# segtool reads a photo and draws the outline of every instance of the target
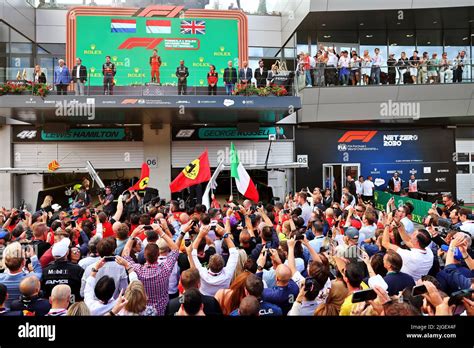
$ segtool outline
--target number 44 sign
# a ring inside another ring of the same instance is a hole
[[[157,157],[147,157],[146,160],[147,165],[151,168],[157,168]]]

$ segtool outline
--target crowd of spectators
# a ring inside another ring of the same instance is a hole
[[[128,198],[120,196],[116,206],[105,196],[95,208],[86,200],[80,200],[71,210],[45,204],[37,213],[2,208],[0,212],[0,243],[2,271],[0,275],[0,315],[17,316],[314,316],[474,315],[473,282],[474,266],[472,243],[474,224],[471,211],[457,206],[448,194],[443,199],[443,206],[434,205],[420,226],[412,222],[413,205],[396,206],[392,198],[383,211],[375,210],[372,200],[356,192],[357,186],[349,176],[340,201],[336,201],[329,190],[303,190],[274,205],[234,200],[232,196],[221,206],[215,199],[210,209],[200,204],[180,208],[176,201],[157,203],[142,214],[126,212]]]

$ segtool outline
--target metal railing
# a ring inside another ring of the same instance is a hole
[[[239,0],[240,7],[237,6],[237,1],[234,1],[232,6],[227,2],[222,2],[206,0],[191,0],[177,1],[169,0],[147,1],[140,1],[138,2],[130,0],[70,0],[66,1],[58,0],[26,0],[30,5],[36,8],[43,9],[68,9],[77,6],[91,6],[130,7],[137,6],[144,7],[150,5],[161,5],[165,6],[170,5],[183,5],[189,9],[231,10],[241,10],[245,13],[251,15],[281,16],[282,0]]]
[[[222,68],[217,71],[218,77],[216,88],[210,88],[207,77],[210,68],[204,67],[188,67],[189,75],[186,79],[185,88],[179,88],[179,80],[176,75],[177,69],[159,68],[159,74],[153,74],[151,67],[139,68],[125,68],[118,66],[113,77],[106,78],[101,68],[87,68],[87,79],[83,82],[82,90],[77,82],[77,76],[74,80],[69,71],[69,77],[64,80],[62,85],[67,85],[67,94],[74,95],[102,95],[106,94],[140,96],[170,96],[182,94],[191,95],[229,95],[242,84],[238,78],[232,89],[228,88],[223,81],[224,69]],[[14,86],[26,86],[39,83],[35,78],[34,68],[0,68],[0,86],[4,83]],[[49,89],[49,94],[57,94],[59,82],[54,80],[54,69],[42,69],[46,79],[46,85]],[[254,77],[246,84],[261,88],[273,86],[273,81],[264,79],[259,81],[258,85]],[[29,87],[23,91],[16,89],[6,94],[29,94],[34,92]],[[289,85],[285,86],[289,95],[295,95],[293,80],[289,79]],[[254,89],[251,95],[263,95],[268,96],[272,95],[272,89],[260,94],[258,89]]]
[[[467,82],[472,83],[474,74],[474,64],[464,64],[461,68],[452,64],[448,65],[442,65],[436,64],[420,66],[416,67],[412,66],[389,65],[361,67],[341,67],[329,66],[320,64],[313,69],[296,71],[295,80],[296,89],[300,91],[305,88],[314,87],[349,86],[399,85],[406,85],[449,84]]]

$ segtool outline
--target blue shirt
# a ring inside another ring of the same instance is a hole
[[[290,280],[287,286],[282,287],[280,286],[275,286],[272,288],[267,288],[263,290],[262,299],[264,301],[269,302],[280,307],[284,315],[287,315],[293,304],[299,292],[298,285],[292,280]]]
[[[322,236],[317,236],[312,240],[309,243],[312,248],[318,253],[319,253],[325,237],[323,236],[325,235],[320,235]]]
[[[271,303],[263,301],[260,301],[260,305],[259,316],[282,316],[283,314],[281,308]],[[238,309],[236,309],[230,313],[230,316],[240,316]]]
[[[38,259],[36,255],[31,258],[31,262],[33,269],[33,273],[20,272],[16,274],[10,274],[7,269],[4,273],[0,273],[0,283],[4,284],[7,288],[8,295],[8,299],[5,303],[5,307],[9,309],[12,301],[19,299],[21,294],[19,288],[20,283],[25,277],[35,275],[40,281],[42,277],[42,269]]]
[[[470,288],[471,286],[471,279],[467,276],[472,276],[471,271],[461,265],[450,264],[437,274],[436,278],[439,282],[442,291],[449,295],[457,291]]]
[[[401,272],[389,272],[384,278],[385,282],[387,283],[388,287],[387,291],[390,296],[397,295],[401,291],[408,287],[412,287],[415,286],[415,282],[411,276],[405,273]]]

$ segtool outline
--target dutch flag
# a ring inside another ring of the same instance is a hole
[[[136,33],[136,20],[115,19],[111,19],[111,32],[116,33]]]
[[[167,20],[147,20],[146,23],[146,32],[150,34],[171,34],[171,21]]]

